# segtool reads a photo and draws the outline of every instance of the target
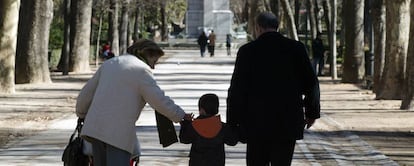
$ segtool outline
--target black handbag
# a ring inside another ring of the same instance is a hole
[[[69,142],[64,151],[62,157],[62,161],[64,162],[64,166],[89,166],[90,161],[88,156],[83,153],[83,138],[80,137],[80,132],[83,124],[83,120],[79,119],[76,127],[69,140]]]

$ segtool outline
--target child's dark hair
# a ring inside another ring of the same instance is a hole
[[[219,103],[219,99],[217,95],[212,93],[208,93],[201,96],[198,103],[199,108],[203,108],[205,110],[206,114],[210,115],[210,116],[218,114]]]

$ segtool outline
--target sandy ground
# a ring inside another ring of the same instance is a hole
[[[371,90],[361,89],[360,86],[352,84],[343,84],[338,81],[333,81],[328,77],[320,77],[321,87],[321,101],[322,112],[330,118],[337,122],[338,126],[338,130],[345,130],[350,131],[357,135],[372,146],[401,165],[414,165],[414,111],[399,110],[401,100],[375,100],[375,95]]]
[[[0,147],[4,145],[11,140],[22,138],[26,136],[32,135],[47,128],[48,122],[64,115],[71,114],[73,113],[77,95],[82,86],[89,78],[91,74],[72,74],[68,76],[61,76],[61,73],[52,73],[53,83],[47,84],[16,84],[16,93],[10,95],[0,94]]]

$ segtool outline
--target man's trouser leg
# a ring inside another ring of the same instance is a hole
[[[247,166],[267,166],[271,163],[272,166],[290,166],[292,159],[294,151],[296,140],[275,140],[271,141],[260,141],[252,143],[247,143]]]

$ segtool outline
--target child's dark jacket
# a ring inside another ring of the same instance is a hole
[[[193,121],[185,121],[181,122],[181,127],[179,137],[181,143],[188,144],[192,144],[189,156],[190,156],[189,166],[194,166],[225,166],[225,155],[224,144],[228,145],[233,146],[237,144],[237,136],[225,122],[221,122],[220,116],[216,116],[208,117],[199,116]]]

